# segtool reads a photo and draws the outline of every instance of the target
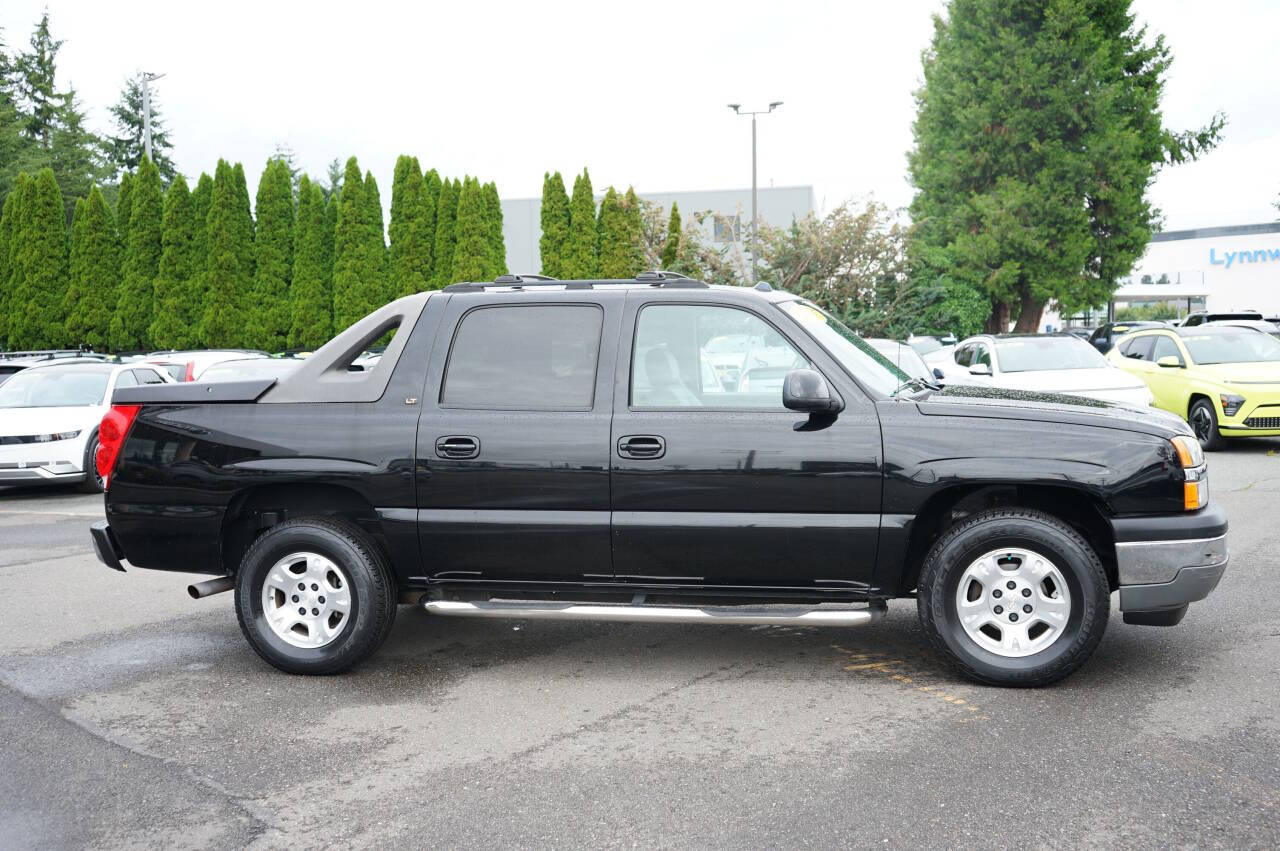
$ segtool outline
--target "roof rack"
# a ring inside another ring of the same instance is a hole
[[[596,285],[638,283],[656,287],[686,289],[704,289],[710,287],[706,283],[692,279],[678,273],[655,270],[638,273],[633,279],[599,280],[562,280],[540,275],[501,275],[492,282],[461,282],[448,285],[444,288],[444,292],[482,292],[490,288],[505,287],[520,290],[539,287],[562,287],[566,290],[593,289]]]

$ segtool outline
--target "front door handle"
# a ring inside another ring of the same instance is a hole
[[[628,435],[620,438],[617,445],[618,453],[621,457],[635,459],[655,459],[662,458],[665,453],[665,439],[655,435]]]
[[[435,450],[438,457],[453,460],[463,460],[477,457],[480,450],[480,443],[478,439],[472,436],[458,435],[451,435],[438,438],[435,444]]]

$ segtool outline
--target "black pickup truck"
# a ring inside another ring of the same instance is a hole
[[[892,598],[913,598],[931,642],[968,677],[990,684],[1043,685],[1063,678],[1089,658],[1107,627],[1112,591],[1128,624],[1173,625],[1218,583],[1227,565],[1225,513],[1210,501],[1201,449],[1184,422],[1155,410],[1127,409],[1073,397],[931,387],[907,377],[834,318],[807,301],[761,284],[753,288],[711,286],[667,273],[643,273],[633,280],[556,282],[511,276],[401,298],[354,324],[283,379],[118,389],[100,429],[99,470],[107,477],[106,520],[91,530],[97,555],[107,564],[215,575],[189,589],[193,596],[234,589],[239,622],[252,648],[285,672],[322,674],[346,669],[369,656],[389,634],[398,604],[418,604],[434,616],[849,626],[873,620]],[[353,359],[391,334],[385,353],[373,368],[351,371]]]

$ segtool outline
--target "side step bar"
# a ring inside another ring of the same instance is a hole
[[[429,613],[442,616],[539,620],[568,620],[658,623],[704,623],[746,625],[800,625],[845,627],[866,624],[886,613],[886,604],[874,600],[868,607],[856,609],[844,608],[770,606],[701,608],[674,606],[587,604],[527,601],[460,601],[424,600],[421,605]]]

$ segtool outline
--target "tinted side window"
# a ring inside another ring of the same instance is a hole
[[[163,383],[163,379],[151,369],[140,369],[131,370],[139,384],[158,384]]]
[[[966,367],[970,365],[973,349],[973,344],[965,344],[956,349],[953,356],[954,360],[957,365]]]
[[[479,308],[465,315],[454,337],[441,393],[442,406],[487,409],[552,410],[563,409],[587,410],[592,406],[603,316],[601,308],[591,305],[523,305]]]
[[[638,407],[661,408],[688,408],[692,407],[782,409],[782,383],[788,371],[811,365],[773,326],[746,310],[710,305],[652,305],[642,308],[637,324],[631,375],[631,405]]]
[[[973,348],[973,356],[971,361],[971,365],[984,364],[990,367],[991,363],[990,353],[987,346],[983,344],[976,344]]]
[[[1150,357],[1154,361],[1158,361],[1160,358],[1172,356],[1177,358],[1180,365],[1185,363],[1176,344],[1171,337],[1161,335],[1156,338],[1156,342]]]
[[[1156,338],[1152,335],[1147,335],[1134,338],[1125,342],[1121,347],[1121,351],[1124,356],[1138,360],[1151,360],[1152,348]]]

